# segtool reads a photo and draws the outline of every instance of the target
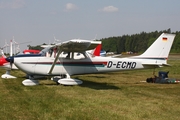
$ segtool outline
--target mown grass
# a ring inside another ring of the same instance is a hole
[[[81,119],[88,120],[137,120],[152,120],[156,119],[161,120],[176,120],[180,119],[180,84],[158,84],[139,82],[141,81],[145,81],[147,77],[152,77],[153,70],[152,69],[148,70],[126,71],[120,72],[101,74],[93,74],[72,76],[75,78],[83,80],[83,84],[78,86],[68,86],[56,85],[53,81],[47,80],[40,81],[41,84],[38,86],[27,87],[23,86],[21,82],[26,78],[23,78],[25,74],[20,71],[12,71],[12,74],[18,76],[18,79],[0,79],[0,119],[23,120],[30,120],[34,119],[45,120],[77,120]],[[180,60],[174,60],[174,59],[167,62],[173,66],[156,69],[156,75],[159,70],[170,71],[169,76],[171,78],[180,78]],[[0,70],[1,75],[6,71]]]

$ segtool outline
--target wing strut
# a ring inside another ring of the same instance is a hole
[[[62,49],[59,49],[55,59],[52,65],[50,70],[49,70],[48,74],[51,74],[58,59],[60,54],[62,53]]]

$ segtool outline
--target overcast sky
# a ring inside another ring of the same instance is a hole
[[[139,33],[143,31],[147,32],[164,30],[170,28],[173,32],[180,31],[180,0],[0,0],[0,48],[5,44],[5,39],[8,43],[14,37],[15,41],[19,43],[27,42],[32,41],[29,43],[20,45],[20,49],[25,49],[28,44],[33,45],[37,45],[45,43],[52,43],[54,40],[54,36],[61,41],[65,41],[71,39],[77,38],[84,39],[98,39],[110,37],[115,36],[120,36],[126,34],[130,34],[128,35]]]

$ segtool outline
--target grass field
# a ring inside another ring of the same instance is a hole
[[[0,120],[34,120],[32,119],[40,120],[156,120],[180,120],[180,83],[176,84],[163,84],[145,83],[139,81],[145,81],[147,77],[153,77],[153,71],[151,68],[150,70],[146,70],[126,71],[113,73],[99,74],[78,75],[72,77],[83,80],[83,84],[78,86],[68,86],[56,85],[53,81],[47,80],[41,80],[39,86],[24,87],[21,82],[26,78],[22,78],[26,75],[20,71],[12,71],[12,74],[19,77],[16,79],[0,79]],[[170,71],[169,78],[180,78],[180,64],[179,55],[175,55],[170,57],[168,63],[172,65],[172,67],[167,67],[156,69],[156,75],[159,70]],[[0,70],[1,74],[5,73],[5,70]]]

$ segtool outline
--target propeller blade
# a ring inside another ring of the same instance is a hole
[[[12,67],[13,63],[11,61],[10,63],[10,68],[12,71]]]
[[[12,66],[14,62],[14,57],[12,56],[5,58],[7,62],[8,61],[10,63],[10,67],[12,70]]]

